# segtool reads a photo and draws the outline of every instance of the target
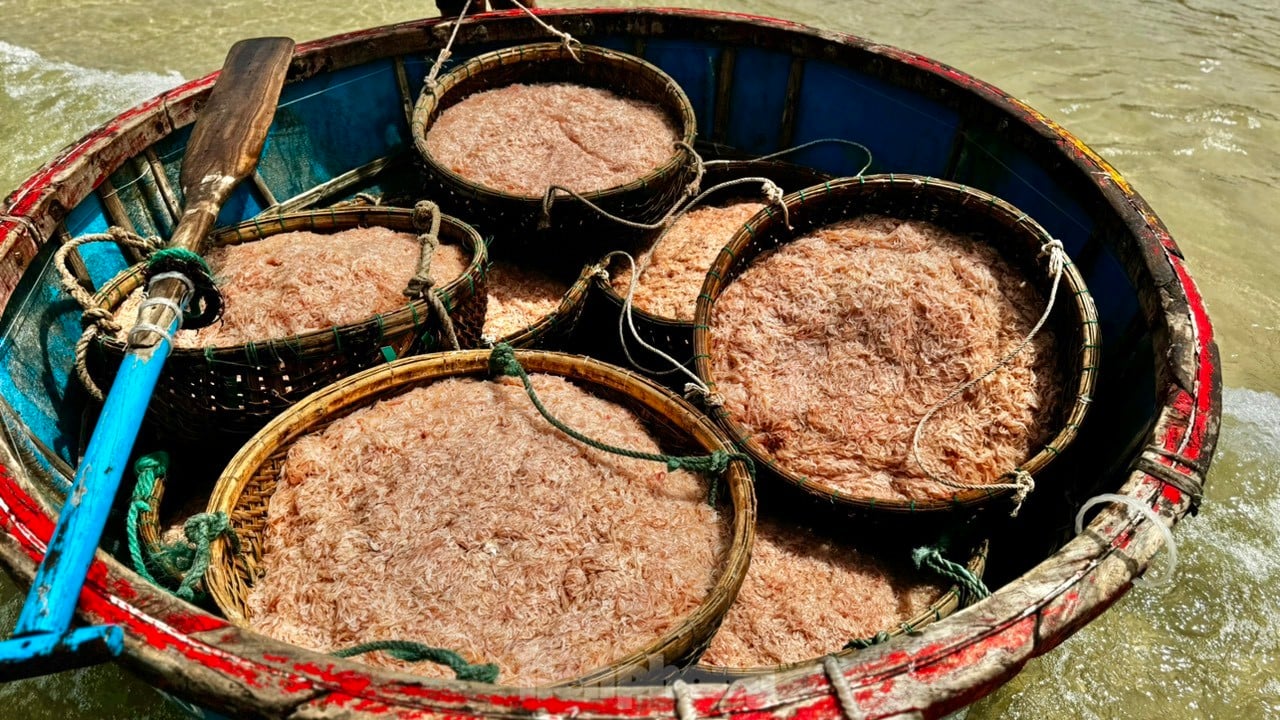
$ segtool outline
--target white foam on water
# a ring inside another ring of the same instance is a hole
[[[64,82],[72,82],[79,93],[100,98],[108,102],[126,102],[131,104],[159,93],[183,82],[184,78],[174,70],[166,73],[146,72],[125,73],[84,67],[71,63],[46,59],[33,50],[0,40],[0,88],[14,100],[42,99],[58,94],[50,91],[65,89]]]
[[[1033,661],[1009,686],[971,709],[968,720],[1058,717],[1062,708],[1070,707],[1072,717],[1106,720],[1133,720],[1161,717],[1271,717],[1280,712],[1280,662],[1274,650],[1280,646],[1280,488],[1280,395],[1252,389],[1230,388],[1224,392],[1222,433],[1200,516],[1181,521],[1174,533],[1183,562],[1169,592],[1134,589],[1111,609],[1048,655]]]
[[[1266,392],[1244,388],[1226,388],[1223,395],[1224,414],[1229,417],[1247,426],[1246,436],[1252,441],[1242,445],[1239,449],[1258,459],[1270,458],[1274,461],[1280,459],[1280,396]]]
[[[6,135],[5,146],[8,153],[0,165],[0,194],[5,194],[42,163],[52,157],[58,148],[73,141],[97,125],[144,100],[183,82],[184,78],[177,72],[121,72],[84,67],[72,63],[48,59],[31,49],[0,41],[0,127]]]

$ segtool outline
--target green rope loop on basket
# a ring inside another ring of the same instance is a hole
[[[846,650],[861,649],[865,649],[875,645],[887,642],[891,639],[891,635],[885,631],[879,631],[875,635],[865,638],[856,638],[851,640],[842,648]]]
[[[151,573],[143,550],[139,533],[139,522],[141,514],[151,509],[148,498],[152,495],[158,478],[167,474],[169,455],[161,451],[140,457],[135,463],[134,468],[136,479],[126,518],[126,531],[128,548],[135,572],[154,585],[162,585]]]
[[[225,512],[201,513],[191,516],[184,524],[184,533],[188,542],[165,544],[153,550],[142,546],[139,530],[139,520],[142,513],[153,509],[149,501],[159,480],[167,475],[170,457],[166,452],[160,451],[139,457],[134,466],[136,480],[126,518],[127,543],[133,567],[143,578],[160,587],[177,583],[176,596],[188,601],[196,601],[196,587],[203,578],[211,561],[211,542],[221,535],[228,535],[235,551],[239,552],[239,543]],[[153,568],[159,568],[164,573],[152,573]],[[164,574],[163,582],[156,574]]]
[[[223,306],[222,297],[217,289],[212,270],[200,254],[184,248],[165,248],[153,252],[147,259],[145,274],[148,285],[153,277],[161,273],[172,272],[180,273],[192,282],[194,294],[184,315],[182,327],[186,329],[196,329],[212,324],[221,316]]]
[[[520,379],[528,396],[538,411],[552,426],[589,447],[625,457],[664,463],[671,470],[683,469],[712,475],[709,491],[709,503],[714,505],[718,498],[718,477],[723,474],[732,460],[742,460],[746,465],[749,473],[754,480],[755,468],[752,459],[744,453],[717,451],[702,456],[678,456],[643,452],[614,446],[591,438],[568,426],[553,416],[540,401],[525,370],[516,357],[513,347],[506,343],[497,343],[491,352],[489,365],[492,374],[509,376]]]
[[[453,670],[458,680],[495,683],[499,674],[499,667],[494,663],[470,664],[460,655],[454,651],[410,641],[392,640],[382,640],[363,643],[349,648],[333,651],[332,655],[344,658],[375,651],[382,651],[398,659],[409,662],[427,661],[446,666]]]
[[[965,567],[943,557],[941,550],[935,546],[926,546],[915,549],[911,556],[917,569],[927,569],[959,586],[961,606],[967,606],[979,600],[990,596],[990,592],[983,582]]]

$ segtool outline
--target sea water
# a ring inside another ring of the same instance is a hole
[[[1057,649],[1031,662],[1015,680],[963,713],[967,720],[1075,717],[1117,719],[1280,718],[1280,270],[1280,61],[1280,4],[1273,0],[986,0],[980,4],[931,0],[720,0],[688,4],[785,18],[827,29],[843,31],[931,56],[993,83],[1064,125],[1117,167],[1149,201],[1177,239],[1208,304],[1223,358],[1225,393],[1222,439],[1202,512],[1176,528],[1180,559],[1176,584],[1168,590],[1137,588]],[[229,44],[242,37],[283,33],[302,40],[433,13],[430,4],[371,0],[362,3],[154,0],[0,0],[0,194],[6,194],[61,147],[125,108],[164,89],[217,68]],[[0,686],[0,718],[175,718],[183,713],[114,665]],[[11,629],[21,599],[7,579],[0,579],[0,630]],[[543,0],[543,6],[627,5],[632,3]]]

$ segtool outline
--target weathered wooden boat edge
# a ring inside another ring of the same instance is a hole
[[[689,691],[698,716],[801,713],[827,717],[847,712],[876,717],[917,710],[928,716],[942,715],[982,696],[1014,674],[1029,658],[1048,651],[1119,598],[1146,567],[1161,541],[1155,529],[1113,509],[1098,515],[1086,533],[993,597],[916,636],[867,650],[833,677],[819,664],[782,676],[728,686],[696,686]],[[112,559],[100,554],[81,599],[84,612],[96,622],[119,622],[129,630],[130,665],[153,682],[194,700],[218,704],[261,714],[317,716],[344,714],[377,716],[425,713],[476,715],[578,714],[594,717],[679,716],[670,689],[646,688],[512,695],[408,678],[383,683],[365,676],[361,665],[308,654],[290,658],[271,646],[149,588]],[[1146,299],[1167,356],[1161,364],[1160,414],[1144,445],[1155,453],[1130,474],[1121,492],[1150,503],[1172,525],[1190,509],[1193,500],[1160,475],[1174,473],[1184,476],[1183,487],[1198,487],[1216,446],[1221,387],[1217,352],[1207,314],[1175,242],[1142,198],[1109,166],[1075,138],[1033,110],[988,85],[920,56],[781,21],[735,16],[736,22],[849,44],[926,70],[981,96],[1052,141],[1079,171],[1089,174],[1142,244],[1135,250],[1158,291]],[[190,123],[212,77],[191,82],[119,116],[65,151],[12,194],[0,213],[0,295],[7,301],[28,263],[68,209],[128,158],[175,127]],[[0,557],[26,581],[44,549],[53,514],[17,460],[17,450],[8,446],[7,472],[0,480]],[[372,38],[389,36],[420,43],[437,21],[421,21],[340,36],[303,46],[293,69],[300,77],[373,54]],[[644,21],[693,18],[726,19],[728,15],[690,11],[592,11]],[[548,15],[589,18],[592,13],[560,11]]]

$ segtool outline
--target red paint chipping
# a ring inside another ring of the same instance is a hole
[[[948,674],[983,661],[991,654],[1005,654],[1017,657],[1025,650],[1029,651],[1033,647],[1035,638],[1036,616],[1030,615],[1021,620],[1003,627],[999,631],[977,641],[963,646],[950,653],[945,653],[931,662],[915,667],[909,675],[923,682],[937,681]]]

